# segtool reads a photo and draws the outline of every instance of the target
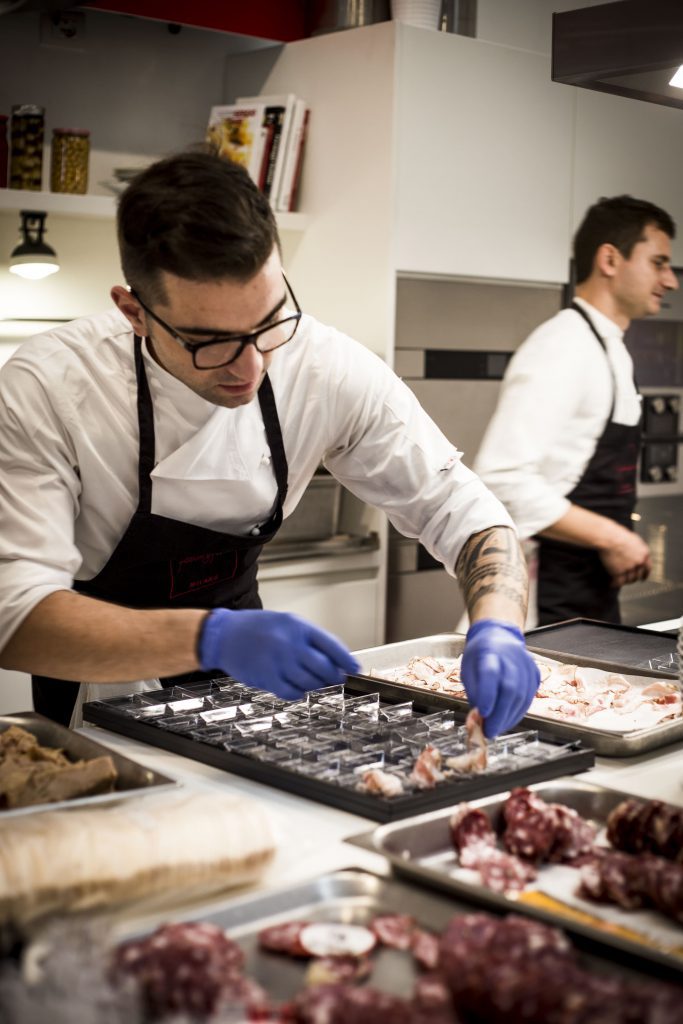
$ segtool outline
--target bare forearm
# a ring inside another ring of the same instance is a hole
[[[620,586],[646,579],[651,569],[651,561],[648,546],[635,532],[611,519],[572,504],[563,517],[542,533],[543,537],[567,542],[596,550],[605,568],[612,578],[613,585]]]
[[[526,563],[514,530],[504,527],[495,527],[476,534],[469,538],[462,550],[456,566],[456,571],[465,599],[471,623],[483,618],[496,618],[523,627],[526,617],[528,594],[528,581]]]
[[[64,679],[110,683],[162,677],[193,670],[198,667],[196,647],[200,625],[206,613],[202,609],[138,610],[117,606],[68,591],[60,591],[50,595],[36,606],[13,635],[0,656],[1,667]]]
[[[625,528],[609,518],[572,504],[564,516],[545,530],[541,531],[540,535],[549,539],[561,541],[599,550],[606,549],[618,539]]]

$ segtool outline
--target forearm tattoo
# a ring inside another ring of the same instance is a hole
[[[528,593],[528,579],[525,559],[516,536],[510,528],[494,527],[471,536],[463,548],[456,564],[456,573],[462,589],[468,611],[471,616],[478,602],[487,595],[496,594],[506,598],[521,611],[522,617],[526,617]]]

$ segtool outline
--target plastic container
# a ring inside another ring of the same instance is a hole
[[[90,132],[86,130],[57,128],[53,132],[51,155],[51,164],[50,187],[52,192],[83,194],[87,191],[90,143]]]
[[[44,108],[36,105],[25,104],[12,107],[9,178],[10,188],[40,191],[42,186],[43,140],[44,128]]]
[[[8,116],[0,114],[0,188],[7,187],[8,179],[9,148],[7,137],[7,126]]]

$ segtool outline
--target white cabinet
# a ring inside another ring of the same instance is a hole
[[[289,268],[301,281],[308,306],[322,318],[332,320],[390,360],[393,352],[393,298],[396,273],[503,278],[514,280],[560,282],[566,279],[570,227],[574,90],[552,83],[548,56],[446,33],[432,32],[389,22],[290,44],[282,50],[262,85],[262,92],[290,90],[311,98],[312,112],[301,197],[312,223]]]
[[[377,599],[380,593],[379,552],[363,555],[351,555],[332,558],[261,564],[259,571],[259,588],[264,607],[270,610],[291,612],[338,636],[352,650],[375,646],[383,641],[383,603]]]
[[[398,27],[396,62],[396,174],[394,264],[399,272],[560,282],[566,279],[571,185],[572,92],[550,80],[550,59],[541,55],[455,35]]]

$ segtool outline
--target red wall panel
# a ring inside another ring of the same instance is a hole
[[[311,4],[306,0],[242,0],[236,3],[228,0],[144,0],[87,0],[82,6],[110,12],[137,16],[190,26],[217,30],[277,41],[288,42],[306,37],[309,33],[308,29]]]

